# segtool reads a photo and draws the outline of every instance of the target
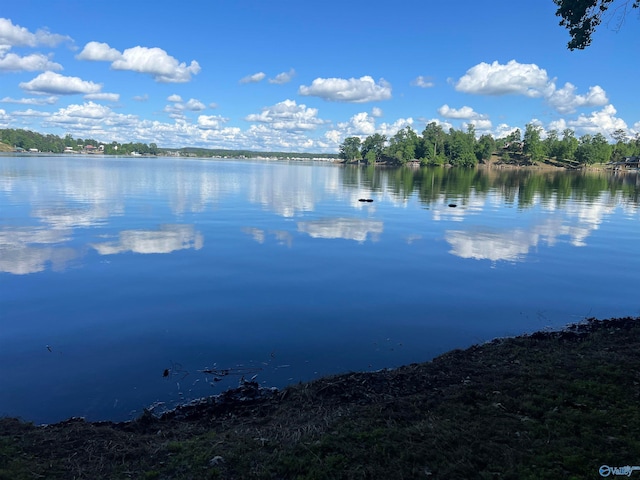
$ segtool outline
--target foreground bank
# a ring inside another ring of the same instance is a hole
[[[640,466],[640,321],[634,317],[601,321],[592,319],[558,332],[542,332],[515,338],[497,340],[463,350],[455,350],[428,362],[375,373],[352,373],[329,377],[277,391],[265,390],[250,382],[215,399],[178,409],[159,418],[149,413],[128,423],[89,423],[76,419],[48,426],[36,426],[13,419],[0,419],[0,479],[69,479],[130,478],[156,479],[255,478],[537,478],[601,478],[600,467]]]

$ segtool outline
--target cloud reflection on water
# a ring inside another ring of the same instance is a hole
[[[371,241],[377,241],[380,235],[383,231],[383,221],[369,220],[354,218],[329,218],[305,222],[298,222],[298,231],[306,233],[314,238],[333,239],[341,238],[343,239],[354,240],[361,243],[367,240],[368,235],[371,235]]]
[[[165,254],[180,250],[192,248],[199,251],[203,246],[204,240],[203,236],[200,232],[195,230],[193,225],[161,225],[158,230],[126,230],[119,233],[119,241],[115,242],[93,243],[89,245],[102,255],[109,255],[127,252],[131,252],[143,254]]]
[[[0,272],[10,273],[20,275],[44,271],[49,263],[54,271],[63,270],[67,262],[79,256],[75,249],[59,246],[70,239],[71,230],[49,229],[41,227],[5,227],[0,230]]]

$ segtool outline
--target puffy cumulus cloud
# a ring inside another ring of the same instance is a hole
[[[156,47],[150,48],[138,46],[124,50],[121,57],[111,63],[111,68],[115,70],[124,70],[151,75],[157,82],[164,83],[184,83],[190,81],[192,76],[198,74],[201,69],[197,61],[194,60],[187,66],[185,62],[181,63],[162,49]]]
[[[400,130],[408,126],[412,126],[414,122],[413,118],[410,117],[406,119],[401,118],[390,124],[388,123],[383,123],[378,127],[377,131],[383,135],[390,137],[396,134]]]
[[[59,64],[51,61],[48,56],[40,54],[33,54],[22,57],[13,53],[9,53],[5,55],[0,54],[0,72],[13,72],[34,71],[57,70],[62,70],[62,66]]]
[[[261,113],[248,115],[245,120],[251,122],[256,122],[265,124],[269,124],[271,128],[278,130],[295,131],[306,131],[315,130],[317,127],[326,123],[325,121],[317,117],[318,110],[314,108],[308,108],[303,104],[298,105],[294,100],[288,99],[273,106],[263,108]]]
[[[492,130],[493,126],[491,120],[484,118],[476,118],[474,119],[470,119],[467,125],[473,125],[476,131],[476,135],[491,134],[495,133]]]
[[[378,107],[373,107],[370,115],[376,118],[382,117],[383,113],[382,109]]]
[[[51,105],[56,103],[59,97],[53,96],[48,97],[38,98],[30,98],[14,99],[9,97],[5,97],[0,100],[1,103],[6,103],[28,105]]]
[[[296,70],[292,69],[288,72],[284,72],[280,73],[273,78],[268,80],[270,84],[284,84],[290,82],[295,74],[295,71]]]
[[[39,75],[29,82],[23,82],[19,84],[20,88],[27,91],[40,94],[54,94],[61,95],[84,94],[99,93],[103,85],[89,81],[85,81],[77,77],[69,77],[49,71]]]
[[[86,44],[82,51],[75,57],[80,60],[111,62],[111,68],[115,70],[130,71],[151,75],[159,83],[184,83],[190,81],[192,76],[198,74],[201,69],[199,63],[194,60],[188,65],[184,62],[180,62],[162,49],[155,47],[151,48],[139,46],[126,49],[121,52],[105,43],[92,41]]]
[[[606,92],[598,85],[590,87],[586,95],[580,95],[576,93],[577,88],[572,84],[568,82],[562,88],[553,90],[547,97],[547,101],[554,109],[560,113],[573,113],[580,107],[590,107],[606,105],[609,101]]]
[[[342,132],[344,137],[353,136],[360,136],[360,137],[372,135],[376,132],[375,118],[366,112],[362,112],[356,114],[350,118],[348,122],[344,122],[338,123],[338,132]]]
[[[199,115],[197,121],[198,126],[203,129],[221,129],[222,125],[228,122],[228,118],[225,118],[221,116],[215,116]]]
[[[455,89],[465,93],[488,95],[520,94],[532,97],[540,97],[549,86],[549,78],[546,71],[534,64],[522,64],[512,60],[503,65],[496,61],[491,64],[483,62],[469,69],[455,84]]]
[[[239,83],[244,84],[253,83],[257,83],[263,80],[266,76],[267,75],[263,72],[259,72],[254,74],[243,77],[239,82]]]
[[[168,105],[162,110],[167,113],[168,113],[171,118],[176,118],[185,119],[184,111],[189,111],[196,112],[205,110],[207,108],[205,104],[199,100],[191,98],[185,103],[180,96],[175,94],[168,97],[168,100],[174,102],[173,105]]]
[[[207,108],[205,104],[200,101],[196,99],[191,98],[184,104],[184,108],[187,110],[192,111],[201,111],[206,109]]]
[[[136,116],[115,113],[109,107],[91,102],[86,102],[82,104],[72,104],[51,114],[42,122],[42,126],[47,129],[59,128],[76,136],[82,137],[103,138],[119,141],[131,141],[136,138],[149,144],[149,140],[143,140],[138,129],[140,122]]]
[[[485,95],[497,95],[516,94],[544,98],[548,104],[558,112],[562,114],[575,112],[578,108],[600,106],[606,105],[609,101],[606,92],[599,85],[591,86],[586,94],[578,94],[576,86],[568,82],[562,88],[557,88],[555,79],[549,79],[547,71],[534,64],[522,64],[512,60],[505,64],[501,64],[495,61],[491,64],[481,63],[471,68],[455,84],[456,90],[466,93]]]
[[[109,116],[113,112],[108,107],[90,101],[81,105],[77,104],[72,104],[65,108],[62,108],[52,115],[53,119],[59,122],[62,118],[69,119],[73,119],[72,122],[79,118],[86,119],[97,119],[101,120]]]
[[[70,37],[64,35],[54,34],[44,29],[40,29],[33,33],[27,29],[18,25],[14,25],[10,19],[0,18],[0,45],[35,47],[40,45],[53,47],[63,42],[71,41]]]
[[[625,121],[615,116],[617,112],[613,105],[609,104],[599,111],[595,111],[588,115],[581,114],[577,119],[566,122],[569,127],[575,130],[578,135],[587,134],[593,134],[600,133],[607,135],[618,129],[627,130],[627,125]]]
[[[495,130],[495,135],[494,133],[495,138],[503,138],[507,136],[513,132],[518,129],[518,127],[514,127],[509,125],[505,123],[502,123],[497,126]]]
[[[381,78],[377,84],[371,76],[364,76],[358,79],[354,78],[347,79],[337,78],[316,78],[310,86],[299,86],[299,94],[305,96],[316,96],[328,101],[359,103],[386,100],[390,99],[392,90],[390,84]]]
[[[430,88],[434,86],[434,83],[427,77],[421,76],[416,77],[411,83],[412,86],[415,86],[423,88]]]
[[[82,51],[76,56],[77,59],[91,61],[106,61],[113,62],[122,58],[122,54],[117,50],[109,46],[107,43],[102,43],[93,41],[86,44]]]
[[[450,108],[446,103],[438,109],[438,113],[442,116],[446,118],[459,119],[485,119],[487,115],[480,114],[476,112],[470,107],[464,106],[459,109]]]
[[[87,100],[105,101],[114,103],[118,102],[120,98],[120,94],[114,93],[97,93],[93,94],[88,94],[83,97]]]
[[[440,126],[444,129],[443,130],[447,131],[452,128],[453,128],[453,124],[447,121],[443,121],[442,119],[436,118],[432,119],[420,118],[419,120],[426,125],[430,125],[428,124],[433,123]]]

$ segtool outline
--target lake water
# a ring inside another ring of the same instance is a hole
[[[237,385],[243,376],[274,387],[344,371],[371,370],[429,360],[440,353],[495,338],[561,326],[593,316],[601,318],[640,314],[638,295],[640,211],[638,174],[534,172],[511,170],[399,169],[345,167],[327,163],[80,157],[0,157],[0,413],[42,423],[79,415],[91,420],[132,418],[153,403],[156,411]]]

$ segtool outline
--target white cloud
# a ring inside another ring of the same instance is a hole
[[[550,79],[545,70],[534,64],[522,64],[512,60],[504,65],[495,61],[491,64],[481,63],[471,68],[455,84],[456,90],[466,93],[485,95],[499,95],[514,94],[544,98],[551,107],[561,114],[572,113],[582,107],[605,106],[609,101],[606,92],[599,85],[591,86],[586,94],[578,94],[576,86],[568,82],[562,88],[556,88],[555,79]]]
[[[145,95],[137,95],[133,97],[133,100],[136,101],[140,102],[144,102],[148,101],[149,97],[148,94],[143,94]]]
[[[295,71],[296,70],[292,69],[288,72],[284,72],[280,73],[275,77],[271,79],[269,79],[269,83],[274,84],[284,84],[290,82],[295,74]]]
[[[434,123],[439,126],[445,131],[447,131],[452,128],[453,128],[453,124],[449,122],[438,119],[440,118],[428,119],[422,118],[421,121],[426,125],[431,124],[429,123]]]
[[[13,110],[12,115],[25,117],[46,117],[50,115],[49,113],[35,110],[31,109],[28,109],[24,111],[14,111]]]
[[[511,133],[515,131],[519,127],[514,127],[509,125],[505,123],[501,123],[496,127],[494,135],[495,138],[503,138],[507,136]]]
[[[316,96],[328,101],[360,103],[375,101],[387,100],[391,98],[391,85],[382,78],[377,84],[371,76],[364,76],[358,79],[354,78],[347,79],[337,78],[317,78],[312,82],[311,86],[300,86],[299,91],[299,95],[310,96]]]
[[[411,82],[411,85],[423,88],[430,88],[434,86],[434,83],[427,77],[421,76],[419,76]]]
[[[366,112],[363,112],[353,115],[348,122],[344,122],[338,123],[338,128],[340,132],[343,132],[345,137],[352,136],[366,136],[373,135],[376,131],[375,118]]]
[[[174,94],[172,95],[170,95],[167,99],[167,101],[174,102],[182,102],[182,99],[180,95]]]
[[[532,97],[539,97],[549,87],[549,78],[546,71],[534,64],[522,64],[512,60],[505,65],[499,63],[495,60],[491,65],[483,62],[467,70],[466,74],[456,82],[455,89],[465,93],[488,95],[520,94]]]
[[[14,25],[10,19],[0,18],[0,45],[35,47],[41,45],[52,47],[66,41],[71,41],[70,37],[51,33],[46,30],[39,29],[34,33],[29,32],[26,28]]]
[[[588,115],[581,114],[577,119],[568,121],[567,124],[570,128],[574,129],[577,135],[601,133],[607,135],[618,129],[622,129],[627,130],[627,125],[625,121],[614,116],[617,112],[613,105],[609,104],[599,111],[595,111]]]
[[[92,100],[112,102],[114,103],[119,101],[120,97],[120,94],[114,93],[96,93],[94,94],[88,94],[83,97],[87,100]]]
[[[188,67],[184,62],[180,63],[173,57],[167,54],[167,52],[157,47],[151,48],[138,46],[126,49],[122,54],[122,57],[114,61],[111,66],[115,70],[123,70],[152,75],[157,82],[164,83],[182,83],[190,81],[192,76],[198,74],[201,69],[197,61],[193,60]]]
[[[0,100],[0,102],[5,103],[17,104],[28,105],[51,105],[56,103],[59,97],[53,96],[37,98],[30,98],[14,99],[9,97],[5,97]]]
[[[122,54],[117,50],[111,47],[106,43],[102,43],[93,41],[86,44],[82,51],[75,57],[79,60],[96,61],[104,61],[113,62],[122,58]]]
[[[23,82],[19,84],[20,88],[30,92],[44,94],[57,94],[62,95],[99,93],[103,85],[80,79],[79,77],[66,77],[60,74],[48,71],[41,74],[29,82]]]
[[[0,72],[13,72],[34,71],[57,70],[62,70],[62,66],[60,64],[50,61],[49,57],[41,54],[33,54],[22,57],[12,53],[9,53],[4,56],[0,55]]]
[[[314,130],[320,125],[327,123],[317,117],[318,110],[314,108],[308,108],[303,104],[297,105],[294,100],[286,100],[273,106],[263,108],[261,113],[248,115],[245,119],[250,122],[255,122],[269,124],[271,128],[278,130],[295,131],[307,131]]]
[[[199,63],[194,60],[187,66],[185,62],[181,63],[162,49],[155,47],[151,48],[139,46],[125,49],[122,53],[105,43],[95,42],[88,42],[81,53],[75,57],[80,60],[112,62],[110,67],[115,70],[131,71],[150,75],[159,83],[184,83],[190,81],[192,76],[198,74],[201,69]]]
[[[222,127],[222,125],[228,121],[228,119],[221,116],[213,116],[199,115],[197,121],[198,126],[204,129],[218,129]]]
[[[598,85],[590,87],[587,95],[580,95],[576,94],[576,87],[572,84],[568,82],[562,88],[555,90],[547,97],[547,101],[554,109],[560,113],[573,113],[580,107],[589,107],[606,105],[609,101],[606,92]]]
[[[254,74],[246,76],[239,81],[239,83],[243,84],[252,83],[257,83],[263,80],[266,76],[267,75],[263,72],[259,72]]]
[[[414,122],[411,117],[405,119],[401,118],[392,123],[393,124],[383,123],[377,128],[377,132],[383,135],[385,135],[389,138],[396,134],[400,130],[408,126],[412,126]]]
[[[81,105],[77,104],[72,104],[65,108],[61,108],[55,115],[59,118],[65,117],[70,118],[97,119],[103,119],[109,115],[111,111],[108,107],[92,102],[87,102]]]
[[[459,109],[450,108],[446,103],[438,109],[438,113],[442,116],[446,118],[459,119],[485,119],[487,115],[480,114],[476,112],[470,107],[464,106]]]
[[[206,105],[200,101],[192,98],[185,103],[184,106],[185,109],[191,111],[201,111],[206,109]]]

